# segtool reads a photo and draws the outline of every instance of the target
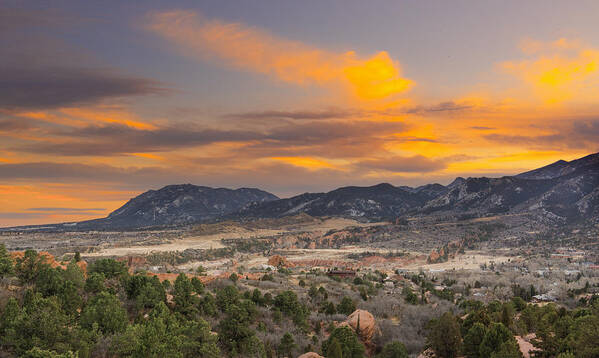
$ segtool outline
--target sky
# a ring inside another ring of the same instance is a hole
[[[304,192],[321,192],[348,185],[450,183],[455,177],[511,175],[562,160],[570,160],[599,151],[599,1],[364,1],[342,0],[270,1],[50,1],[8,1],[0,4],[0,226],[54,223],[103,217],[137,194],[169,184],[189,183],[217,187],[258,187],[284,198]]]

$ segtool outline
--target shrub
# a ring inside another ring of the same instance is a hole
[[[102,273],[107,279],[122,277],[128,273],[127,269],[124,263],[117,261],[113,259],[100,259],[95,262],[89,266],[88,273]]]
[[[461,349],[462,342],[459,325],[455,317],[450,312],[446,312],[437,320],[430,321],[428,340],[432,348],[439,357],[453,358],[457,357]]]
[[[356,310],[356,306],[354,302],[350,297],[344,296],[341,301],[337,306],[337,312],[347,315],[349,315],[355,311]]]
[[[348,327],[340,327],[334,329],[329,337],[322,345],[322,350],[328,358],[337,354],[338,348],[336,347],[338,342],[342,352],[342,355],[337,355],[341,357],[354,358],[363,358],[365,353],[365,348],[359,340],[353,330]]]

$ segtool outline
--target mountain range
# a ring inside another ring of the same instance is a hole
[[[547,166],[516,175],[497,178],[456,178],[450,185],[430,184],[418,187],[396,186],[386,183],[366,187],[348,186],[324,193],[306,193],[289,198],[281,198],[262,190],[250,188],[235,189],[213,188],[188,184],[166,186],[161,189],[148,191],[130,200],[105,218],[73,223],[42,226],[46,228],[70,228],[80,230],[132,229],[155,226],[179,225],[224,219],[279,217],[304,213],[314,216],[338,216],[370,221],[395,219],[404,216],[442,214],[447,215],[477,217],[500,214],[519,213],[530,213],[539,219],[555,222],[569,222],[599,217],[599,152],[573,161],[561,160]]]

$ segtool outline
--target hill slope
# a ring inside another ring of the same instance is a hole
[[[137,228],[161,225],[184,224],[226,218],[246,218],[279,217],[304,213],[314,216],[337,216],[368,220],[394,219],[401,216],[440,215],[478,217],[506,213],[529,213],[536,219],[557,223],[592,219],[599,222],[599,152],[573,161],[559,161],[544,167],[516,175],[497,178],[456,178],[450,185],[430,184],[414,188],[405,186],[398,187],[385,183],[367,187],[348,186],[325,193],[306,193],[289,198],[281,199],[263,190],[243,188],[235,190],[191,185],[171,185],[158,190],[151,190],[132,199],[105,218],[64,225],[45,225],[38,228],[49,229],[85,230]]]
[[[458,178],[449,185],[431,184],[415,188],[407,187],[395,187],[389,184],[381,184],[370,187],[345,187],[326,193],[308,193],[290,198],[269,202],[253,204],[240,211],[237,216],[264,217],[278,217],[302,212],[315,216],[341,216],[374,220],[386,219],[406,215],[425,215],[432,214],[485,216],[503,213],[529,213],[537,215],[541,219],[548,219],[554,221],[568,221],[596,217],[599,213],[599,154],[593,154],[570,162],[559,161],[550,165],[514,176],[509,176],[498,178]]]
[[[81,222],[77,224],[78,228],[92,227],[115,228],[135,228],[159,225],[183,224],[215,219],[239,210],[252,202],[266,202],[279,199],[275,195],[258,189],[248,188],[242,188],[234,190],[223,188],[213,188],[188,184],[166,186],[158,190],[150,190],[130,200],[124,205],[110,214],[106,218]]]

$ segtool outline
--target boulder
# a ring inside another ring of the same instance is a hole
[[[363,310],[358,309],[348,316],[347,323],[358,335],[364,343],[368,343],[372,341],[372,339],[377,331],[377,327],[376,322],[373,316],[370,312]]]
[[[436,356],[434,352],[431,348],[428,348],[419,355],[418,358],[435,358]]]
[[[312,352],[308,352],[299,356],[298,358],[324,358],[324,357],[316,353]]]

